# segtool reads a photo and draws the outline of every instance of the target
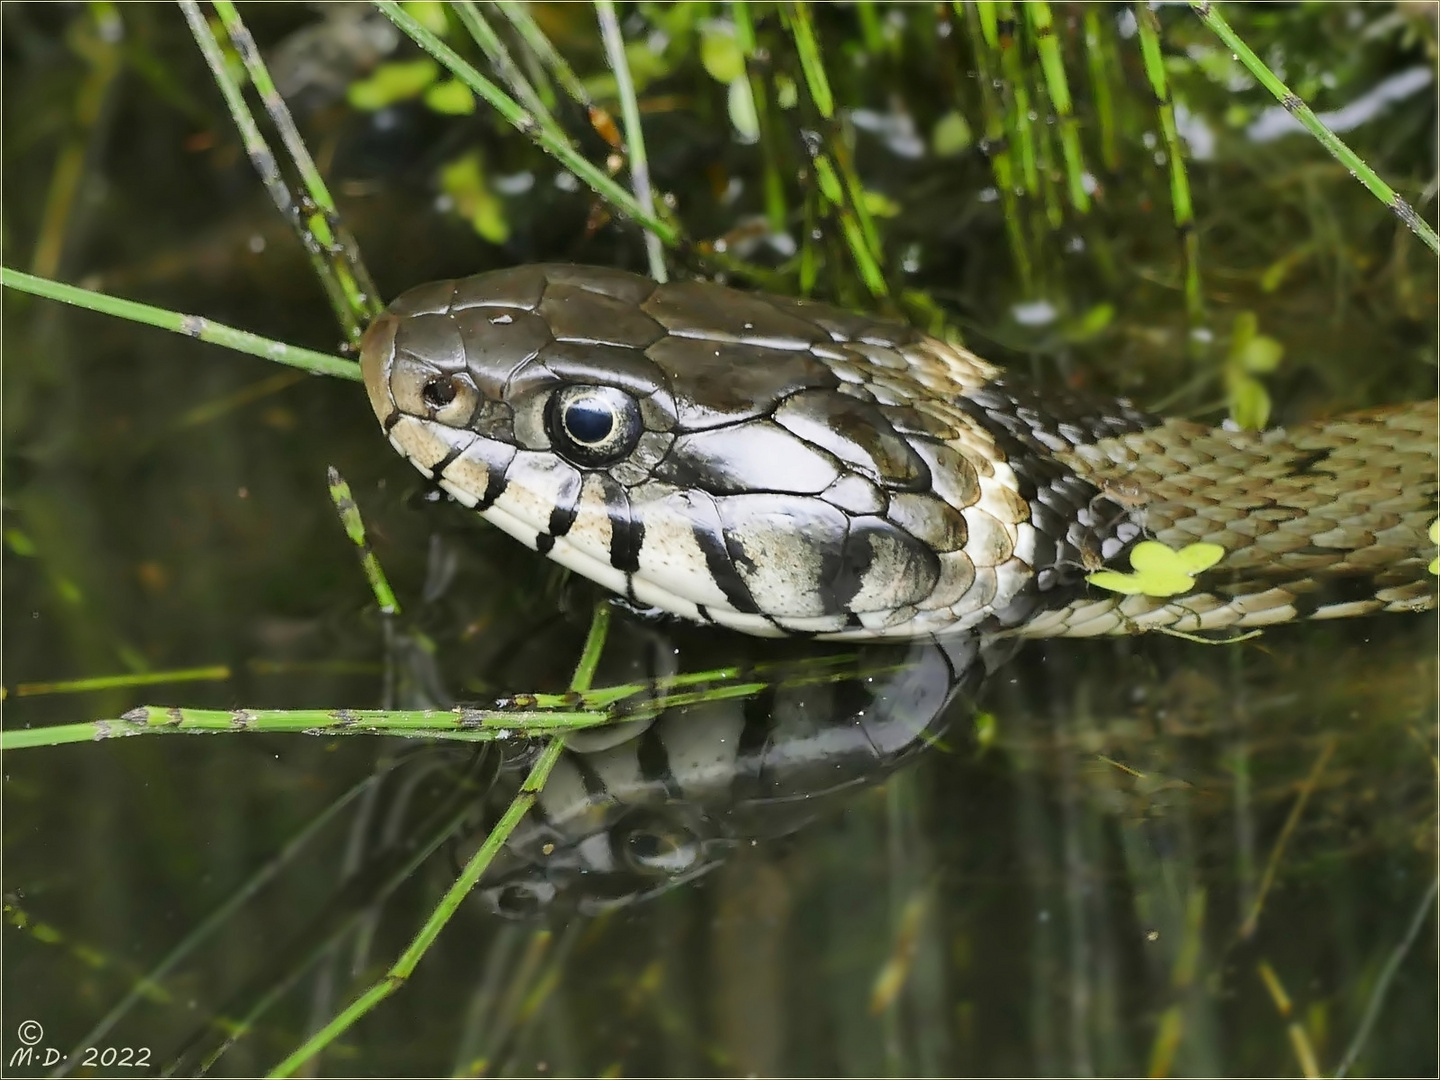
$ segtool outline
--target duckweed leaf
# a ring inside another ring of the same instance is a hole
[[[455,78],[431,86],[424,92],[424,104],[434,112],[446,115],[469,115],[475,111],[475,98],[469,88]]]
[[[442,37],[446,35],[448,28],[444,4],[436,0],[404,0],[403,6],[405,11],[433,33]]]
[[[702,63],[707,73],[719,83],[731,84],[745,74],[744,55],[737,40],[733,24],[720,21],[711,21],[702,29],[700,54]]]
[[[1271,399],[1265,386],[1257,379],[1244,371],[1232,370],[1227,379],[1229,394],[1229,406],[1231,417],[1238,426],[1247,430],[1263,430],[1267,424],[1271,408]]]
[[[377,111],[395,103],[418,96],[434,83],[440,71],[436,62],[426,57],[413,61],[389,62],[379,65],[369,77],[351,84],[346,95],[352,107],[364,111]]]
[[[727,107],[730,120],[741,142],[748,145],[757,142],[760,136],[758,116],[748,79],[742,76],[730,82],[727,95]]]
[[[953,110],[941,117],[932,131],[931,142],[933,151],[937,157],[951,157],[959,154],[971,146],[974,140],[972,130],[967,120],[960,112]]]
[[[442,167],[440,174],[441,188],[453,202],[456,211],[470,222],[478,235],[492,244],[505,243],[510,234],[503,201],[492,192],[486,180],[482,160],[478,151],[472,151]]]
[[[1100,588],[1129,595],[1138,594],[1160,597],[1180,595],[1194,588],[1194,576],[1217,563],[1225,555],[1225,549],[1219,545],[1208,543],[1194,543],[1176,551],[1156,541],[1143,541],[1133,548],[1130,555],[1132,571],[1128,573],[1108,570],[1098,571],[1087,576],[1087,582]]]
[[[1438,519],[1429,527],[1428,536],[1432,543],[1440,544],[1440,519]],[[1433,575],[1440,575],[1440,557],[1438,557],[1429,564],[1428,570]]]

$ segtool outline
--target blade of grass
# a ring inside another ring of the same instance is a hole
[[[1297,798],[1272,849],[1251,909],[1238,931],[1238,937],[1243,940],[1251,937],[1255,932],[1268,892],[1272,885],[1287,843],[1300,819],[1324,769],[1337,746],[1334,737],[1327,740],[1302,785]]]
[[[982,38],[998,57],[1005,87],[1009,90],[1010,108],[1005,111],[1009,132],[1008,137],[1018,154],[1020,176],[1026,193],[1032,195],[1039,193],[1039,177],[1033,127],[1030,117],[1030,102],[1024,67],[1014,40],[1015,17],[1012,3],[977,2],[974,7],[981,26]]]
[[[1390,955],[1377,979],[1362,1019],[1334,1074],[1337,1080],[1347,1075],[1365,1046],[1390,986],[1399,968],[1426,922],[1436,911],[1437,888],[1440,888],[1440,879],[1433,879],[1417,907],[1404,935]]]
[[[16,697],[38,696],[52,694],[85,692],[133,686],[195,681],[216,681],[229,679],[232,673],[227,665],[214,665],[205,667],[156,672],[131,673],[83,678],[43,683],[22,683],[17,685],[14,692]]]
[[[1139,41],[1145,70],[1155,96],[1170,169],[1172,204],[1175,226],[1182,239],[1184,258],[1184,287],[1187,315],[1191,327],[1190,344],[1194,347],[1198,340],[1193,332],[1200,327],[1204,319],[1203,300],[1200,286],[1198,241],[1188,179],[1160,48],[1158,20],[1147,4],[1135,6]]]
[[[762,156],[766,213],[770,229],[777,235],[785,231],[788,218],[783,172],[779,163],[778,144],[770,98],[765,81],[758,70],[757,41],[751,10],[746,0],[731,0],[728,6],[736,31],[736,39],[746,63],[746,74],[755,106],[760,138],[760,147]]]
[[[406,34],[492,107],[517,130],[531,139],[573,173],[603,199],[645,228],[652,229],[667,246],[680,243],[680,232],[671,225],[649,213],[622,187],[552,132],[548,131],[502,90],[483,76],[393,0],[375,0],[376,5]]]
[[[1090,207],[1089,195],[1083,183],[1084,165],[1064,66],[1055,37],[1050,5],[1042,0],[1034,0],[1022,6],[1032,31],[1041,63],[1046,89],[1060,121],[1060,137],[1072,205],[1079,213],[1087,213]]]
[[[73,126],[62,145],[52,170],[31,265],[33,272],[47,278],[58,273],[68,231],[68,225],[81,183],[87,151],[110,90],[122,68],[124,26],[114,4],[91,4],[89,13],[94,25],[83,32],[91,39],[82,53],[90,68],[75,93],[73,108]]]
[[[1102,162],[1107,172],[1113,175],[1119,168],[1115,114],[1109,71],[1111,66],[1108,42],[1102,34],[1099,10],[1095,5],[1085,5],[1083,16],[1087,62],[1095,117],[1098,127]]]
[[[331,466],[327,470],[327,478],[330,497],[335,506],[346,534],[357,549],[362,567],[382,614],[386,616],[400,615],[400,607],[386,576],[378,560],[369,546],[362,519],[349,487],[335,467]]]
[[[1385,205],[1434,252],[1440,251],[1440,238],[1414,208],[1378,176],[1371,167],[1324,125],[1304,101],[1292,92],[1239,37],[1217,10],[1217,5],[1206,0],[1190,0],[1191,8],[1206,26],[1217,36],[1242,64],[1276,99],[1292,115],[1320,142],[1324,148]]]
[[[584,85],[564,58],[556,49],[529,13],[528,5],[511,0],[496,0],[496,6],[530,49],[555,78],[570,97],[589,112],[595,108]]]
[[[212,911],[146,973],[76,1044],[51,1075],[63,1076],[82,1063],[84,1047],[94,1045],[142,999],[146,997],[174,967],[223,924],[247,901],[278,875],[305,846],[347,806],[381,779],[384,773],[375,773],[354,785],[287,840],[273,856]]]
[[[407,948],[382,978],[283,1060],[268,1075],[272,1077],[289,1077],[305,1062],[326,1047],[368,1012],[403,985],[518,824],[533,804],[563,750],[563,740],[557,738],[549,741],[535,762],[516,796]]]
[[[0,284],[6,287],[182,334],[316,374],[333,376],[357,382],[363,379],[358,365],[352,361],[279,342],[214,322],[203,317],[179,313],[95,292],[71,285],[42,278],[9,268],[0,270]]]
[[[141,706],[116,719],[25,729],[11,729],[0,733],[0,747],[7,751],[146,734],[253,732],[327,734],[374,734],[418,738],[452,738],[463,741],[480,741],[545,734],[568,728],[585,728],[605,723],[609,715],[603,711],[455,710],[445,712],[389,710],[219,710]]]
[[[397,850],[398,856],[389,866],[381,865],[369,882],[353,877],[340,883],[311,925],[293,937],[288,947],[276,951],[280,966],[255,981],[259,991],[241,991],[249,999],[242,1008],[210,1016],[204,1033],[188,1042],[163,1069],[162,1075],[208,1075],[216,1061],[257,1028],[259,1019],[280,1001],[301,976],[333,950],[342,939],[361,925],[367,914],[413,877],[417,869],[465,825],[472,812],[476,790],[462,781]],[[218,1041],[205,1045],[205,1035],[219,1035]]]
[[[323,255],[338,277],[351,313],[362,327],[383,309],[373,281],[362,260],[354,238],[341,224],[335,203],[262,59],[252,36],[230,0],[213,0],[214,7],[304,184],[314,209],[303,207],[310,230]]]
[[[297,202],[281,175],[276,159],[245,102],[242,89],[231,75],[218,41],[195,0],[180,0],[180,5],[193,35],[224,99],[240,134],[248,156],[276,207],[296,232],[332,308],[348,340],[358,342],[364,328],[349,300],[336,269],[326,257],[311,229],[307,227]]]
[[[829,120],[834,114],[834,99],[821,58],[809,5],[805,3],[787,3],[781,6],[781,16],[795,43],[796,51],[810,95],[821,117]]]
[[[1257,972],[1280,1016],[1286,1023],[1288,1036],[1300,1067],[1301,1074],[1309,1080],[1322,1076],[1313,1048],[1304,1028],[1294,1016],[1293,1003],[1278,975],[1268,960],[1262,959],[1257,966]]]
[[[1023,292],[1027,297],[1033,294],[1033,274],[1016,192],[1015,164],[1011,152],[1011,142],[1006,134],[1004,108],[995,89],[996,78],[991,69],[978,5],[955,0],[954,7],[957,15],[965,20],[978,72],[985,123],[982,149],[990,163],[1000,198],[1007,235]]]
[[[594,610],[590,627],[577,666],[570,683],[571,693],[582,694],[591,689],[595,672],[608,636],[611,611],[609,604],[602,602],[597,604]]]
[[[613,2],[609,0],[595,0],[595,9],[608,61],[615,79],[621,106],[628,162],[636,201],[647,215],[654,216],[655,210],[639,109],[623,38]],[[653,230],[647,227],[644,232],[649,274],[656,281],[663,284],[668,280],[661,240]]]
[[[462,24],[515,95],[539,122],[569,141],[547,106],[513,60],[507,48],[486,19],[474,0],[452,0],[451,6]]]

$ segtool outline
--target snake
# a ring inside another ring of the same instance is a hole
[[[636,736],[586,751],[568,744],[529,812],[501,848],[476,893],[480,906],[503,917],[526,918],[563,905],[588,915],[647,900],[715,869],[739,846],[793,835],[915,759],[951,728],[957,700],[973,712],[975,695],[987,676],[1010,657],[1010,642],[983,646],[975,636],[957,635],[938,640],[914,639],[903,646],[871,645],[829,655],[822,678],[806,677],[803,665],[781,674],[757,697],[713,699],[673,706]],[[454,854],[462,866],[489,834],[489,825],[508,807],[524,768],[511,770],[487,793]]]
[[[1240,631],[1290,622],[1435,607],[1436,401],[1407,403],[1261,431],[1213,427],[1029,382],[960,346],[901,323],[805,299],[747,291],[704,280],[657,281],[615,268],[536,263],[420,285],[399,295],[365,332],[359,357],[370,403],[392,445],[424,475],[503,532],[642,609],[764,637],[895,640],[963,633],[1040,637]],[[1219,561],[1159,590],[1139,577],[1141,544],[1183,553],[1210,544]],[[1102,569],[1141,583],[1128,591],[1099,586]]]

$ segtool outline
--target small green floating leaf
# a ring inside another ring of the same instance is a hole
[[[863,193],[863,201],[865,208],[874,218],[892,218],[898,216],[901,211],[899,203],[882,193],[866,189]]]
[[[708,74],[718,82],[730,85],[745,75],[745,62],[743,53],[738,42],[733,24],[725,21],[715,20],[706,23],[701,33],[701,61]]]
[[[1284,354],[1284,347],[1279,341],[1266,335],[1257,334],[1249,342],[1237,359],[1246,372],[1253,374],[1264,374],[1272,372],[1277,368]]]
[[[942,158],[956,156],[971,146],[974,140],[972,130],[967,120],[960,112],[953,110],[941,117],[932,131],[931,140],[932,149],[935,155]]]
[[[36,553],[35,545],[28,535],[15,526],[4,530],[4,539],[6,544],[14,554],[24,557],[33,557]]]
[[[510,230],[503,201],[492,192],[486,180],[482,159],[478,150],[469,152],[443,166],[440,171],[440,186],[451,199],[457,212],[469,221],[478,235],[492,244],[502,244],[509,238]]]
[[[995,744],[998,738],[998,723],[994,714],[986,711],[981,711],[975,715],[973,723],[977,744],[982,751],[986,750]]]
[[[730,120],[741,142],[748,145],[757,142],[760,136],[758,115],[748,78],[741,76],[732,81],[729,85],[727,95],[727,107]]]
[[[1132,570],[1129,574],[1106,569],[1087,575],[1087,581],[1096,587],[1129,595],[1141,594],[1157,597],[1180,595],[1194,588],[1194,576],[1214,565],[1225,555],[1225,549],[1219,545],[1204,542],[1191,544],[1177,551],[1155,541],[1143,541],[1133,548],[1130,555]]]
[[[379,65],[369,77],[351,84],[346,96],[352,107],[364,111],[377,111],[395,103],[417,97],[435,82],[439,72],[438,64],[427,57],[412,61],[389,62]]]
[[[446,115],[468,115],[474,113],[476,105],[473,93],[459,80],[452,79],[430,86],[424,93],[424,104],[434,112]]]
[[[1277,339],[1260,333],[1256,315],[1251,311],[1242,311],[1236,315],[1232,328],[1230,346],[1224,369],[1231,418],[1244,430],[1261,430],[1267,425],[1271,410],[1271,400],[1267,390],[1257,377],[1275,371],[1284,357],[1284,346]]]
[[[1440,544],[1440,519],[1438,519],[1429,527],[1428,536],[1432,543]],[[1433,575],[1440,575],[1440,557],[1438,557],[1429,564],[1428,570]]]
[[[777,72],[774,77],[778,104],[781,109],[786,110],[794,108],[798,102],[798,87],[795,81],[785,74]]]
[[[1268,422],[1271,408],[1271,399],[1265,386],[1256,378],[1245,372],[1232,370],[1227,379],[1230,414],[1235,423],[1244,430],[1262,431]]]
[[[434,34],[442,37],[446,35],[448,28],[444,4],[436,0],[404,0],[402,7],[406,12]]]
[[[1107,303],[1100,303],[1093,306],[1077,319],[1070,322],[1064,329],[1064,336],[1067,341],[1077,343],[1090,340],[1105,330],[1113,320],[1115,313],[1114,305]]]

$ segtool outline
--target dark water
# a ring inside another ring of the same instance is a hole
[[[608,914],[513,923],[468,904],[402,991],[341,1038],[318,1066],[325,1074],[874,1073],[1275,1075],[1336,1068],[1371,1015],[1355,1074],[1434,1075],[1436,1063],[1435,874],[1435,619],[1397,615],[1332,626],[1286,627],[1226,649],[1162,638],[1032,645],[934,725],[935,741],[804,824],[752,821],[705,876]],[[381,621],[324,492],[327,464],[349,479],[405,609],[394,661],[401,701],[470,700],[563,684],[596,594],[452,505],[435,501],[383,441],[358,386],[302,376],[165,333],[7,293],[4,306],[5,724],[10,728],[112,717],[142,702],[217,707],[373,707],[383,702]],[[152,967],[354,786],[381,772],[372,795],[347,804],[93,1046],[136,1050],[160,1067],[274,993],[279,999],[214,1070],[238,1076],[269,1068],[396,957],[451,879],[450,850],[403,874],[403,843],[435,834],[460,781],[487,782],[497,764],[373,739],[235,735],[124,740],[9,753],[4,761],[5,1057],[10,1062],[26,1019],[44,1025],[42,1045],[68,1052]],[[77,12],[5,5],[5,264],[28,268],[46,245],[53,275],[327,351],[338,347],[334,323],[293,239],[264,198],[175,10],[146,4],[123,12],[131,63],[106,82]],[[1222,340],[1242,309],[1287,348],[1271,384],[1278,421],[1435,394],[1434,260],[1337,166],[1302,138],[1248,143],[1224,112],[1259,92],[1227,96],[1194,74],[1187,97],[1218,138],[1214,158],[1192,164],[1209,322]],[[1098,212],[1054,231],[1037,291],[1059,315],[1038,327],[1026,313],[983,157],[905,159],[862,132],[861,170],[902,209],[886,235],[920,262],[908,283],[931,291],[975,348],[1017,366],[1215,419],[1223,392],[1186,353],[1180,266],[1166,187],[1137,126]],[[371,119],[317,100],[303,123],[386,296],[422,280],[548,257],[644,268],[638,239],[610,223],[588,234],[589,200],[552,182],[556,169],[485,119],[444,120],[413,105]],[[694,236],[715,236],[759,204],[747,151],[731,143],[715,85],[683,72],[656,84],[646,126],[658,175]],[[1433,55],[1434,23],[1357,37],[1385,14],[1366,10],[1253,32],[1293,31],[1292,77],[1307,78],[1341,42],[1369,41],[1340,73],[1352,95]],[[1434,87],[1352,134],[1352,142],[1433,217]],[[436,168],[473,145],[499,176],[535,171],[534,186],[504,199],[512,237],[499,249],[435,206]],[[906,101],[928,131],[935,97],[966,64],[961,47],[910,67],[843,68],[846,99],[882,113]],[[229,664],[230,680],[74,695],[14,696],[20,683]],[[273,43],[310,20],[299,6],[269,11],[256,31]],[[734,642],[686,634],[680,663],[704,668]],[[602,66],[574,22],[546,23],[569,54]],[[57,205],[57,159],[78,166],[73,198]],[[1097,337],[1076,328],[1101,303],[1117,314]],[[718,197],[730,174],[747,181],[737,210]],[[74,119],[90,79],[99,87],[93,117]]]

